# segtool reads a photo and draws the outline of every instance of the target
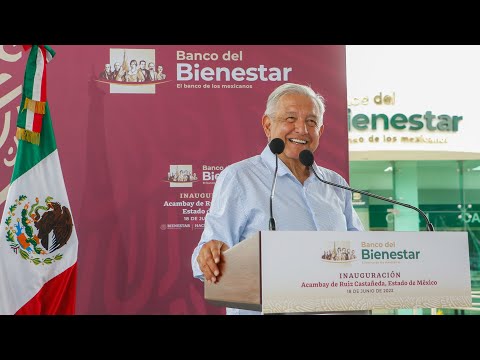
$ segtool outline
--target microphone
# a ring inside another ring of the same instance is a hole
[[[276,162],[273,182],[271,190],[270,201],[270,211],[269,230],[276,230],[275,220],[273,216],[273,200],[276,182],[277,177],[278,165],[278,154],[282,153],[285,147],[285,144],[283,140],[279,138],[273,138],[269,143],[269,147],[273,154],[275,154]]]
[[[306,149],[301,151],[299,155],[299,159],[302,164],[309,168],[311,168],[316,177],[322,182],[326,184],[341,188],[352,192],[356,192],[372,197],[388,202],[406,207],[414,210],[418,212],[425,219],[427,226],[427,231],[434,231],[434,227],[424,212],[418,208],[409,204],[404,203],[365,191],[352,188],[334,183],[325,180],[320,178],[315,171],[313,166],[314,158],[313,154],[310,150]]]

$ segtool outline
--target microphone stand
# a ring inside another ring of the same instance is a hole
[[[269,222],[269,230],[276,230],[276,225],[275,220],[273,216],[273,200],[277,176],[278,166],[278,154],[275,154],[276,162],[274,176],[271,192],[270,199],[270,214],[271,216]]]
[[[428,232],[429,231],[435,231],[433,224],[429,220],[425,213],[417,207],[391,199],[365,191],[352,188],[338,184],[330,182],[320,178],[317,174],[312,164],[310,167],[315,175],[321,182],[347,190],[360,193],[369,196],[388,202],[406,207],[414,210],[418,212],[425,219]]]

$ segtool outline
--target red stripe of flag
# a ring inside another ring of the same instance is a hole
[[[43,285],[39,292],[30,300],[16,312],[16,315],[71,315],[75,314],[75,310],[77,269],[77,262],[75,264]]]
[[[41,85],[40,100],[41,102],[45,102],[46,100],[46,71],[47,67],[46,50],[44,46],[39,46],[44,62],[44,64],[42,76]]]
[[[32,131],[35,132],[39,133],[41,132],[42,122],[44,114],[34,113],[32,128]]]

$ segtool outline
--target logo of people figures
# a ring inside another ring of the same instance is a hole
[[[163,65],[155,61],[156,58],[154,49],[110,49],[110,59],[106,61],[98,77],[97,81],[110,84],[110,93],[132,93],[155,94],[155,85],[162,83],[167,82],[166,78],[167,76],[164,71]]]
[[[170,184],[170,187],[192,187],[194,181],[198,181],[197,174],[192,172],[192,165],[170,165],[170,170],[167,176],[167,180]]]
[[[351,262],[357,260],[357,255],[354,248],[353,250],[350,245],[351,245],[349,241],[334,241],[326,250],[325,248],[321,256],[321,260],[329,262],[342,263]]]

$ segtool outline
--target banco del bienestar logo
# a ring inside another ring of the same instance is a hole
[[[330,262],[335,263],[346,263],[351,262],[357,260],[357,254],[351,246],[350,241],[333,241],[327,248],[323,250],[323,254],[321,256],[322,261]]]
[[[20,255],[20,257],[36,265],[49,265],[64,258],[62,253],[52,254],[66,245],[71,236],[73,229],[73,223],[70,210],[58,202],[54,202],[52,197],[48,196],[42,203],[38,197],[33,201],[24,195],[20,195],[13,204],[6,204],[9,209],[5,222],[6,228],[6,240],[13,252]]]
[[[373,242],[361,241],[361,257],[364,263],[382,263],[386,264],[399,263],[405,261],[415,261],[420,259],[421,255],[421,251],[416,249],[407,249],[402,246],[402,244],[398,244],[394,241]]]
[[[192,171],[192,165],[170,165],[170,171],[168,172],[166,181],[170,183],[170,187],[192,187],[194,182],[198,181],[197,174]]]
[[[167,79],[167,75],[161,61],[157,61],[155,49],[114,49],[110,48],[110,58],[106,60],[99,74],[97,81],[104,83],[110,84],[110,93],[137,94],[155,94],[157,85],[172,81]]]

